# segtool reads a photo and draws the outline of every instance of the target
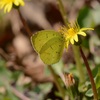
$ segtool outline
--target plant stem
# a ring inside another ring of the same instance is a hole
[[[61,0],[57,0],[58,2],[57,1],[59,9],[63,19],[65,25],[67,26],[68,22],[69,24],[68,19],[66,15],[66,10],[65,12],[63,4]]]
[[[30,38],[32,35],[31,29],[30,31],[28,24],[27,26],[27,23],[23,17],[22,16],[19,10],[18,11],[19,15],[23,25],[25,29],[29,36]]]
[[[98,100],[98,96],[95,84],[92,73],[87,60],[83,52],[81,46],[80,48],[80,52],[86,66],[87,70],[91,83],[92,88],[94,95],[94,100]]]
[[[70,87],[68,88],[70,99],[73,100],[75,99],[73,94],[72,91],[73,91]]]
[[[81,61],[79,51],[79,47],[74,45],[72,46],[73,48],[73,50],[76,63],[76,67],[79,73],[79,78],[81,83],[85,82],[85,74],[83,70]]]
[[[76,63],[77,69],[79,73],[79,78],[80,82],[85,82],[85,74],[83,70],[82,65],[80,58],[79,51],[79,47],[73,46],[74,55]],[[67,17],[66,18],[66,13],[63,5],[61,0],[57,0],[58,2],[59,9],[61,13],[64,23],[66,26],[67,28],[68,26],[68,22],[69,24]]]
[[[63,99],[64,100],[65,96],[65,92],[63,88],[62,86],[61,88],[61,85],[58,79],[58,77],[51,65],[48,65],[48,67],[52,74],[54,78],[54,81],[59,91],[60,92]]]

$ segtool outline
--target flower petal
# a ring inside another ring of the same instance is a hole
[[[76,35],[75,34],[74,39],[77,43],[78,41],[78,36]]]
[[[18,5],[24,6],[24,1],[22,0],[14,0],[14,4],[17,6],[20,6]]]
[[[12,3],[7,4],[4,8],[4,12],[7,13],[5,12],[10,12],[10,11],[12,7]]]
[[[4,12],[10,12],[11,8],[12,9],[14,3],[16,6],[23,6],[24,4],[24,0],[0,0],[0,9],[4,8]]]
[[[70,39],[70,41],[73,45],[74,43],[74,39],[72,39],[74,38]]]
[[[20,3],[16,0],[14,0],[14,3],[17,7],[19,4]]]
[[[0,2],[0,9],[2,9],[3,8],[5,4],[2,4],[2,2]]]
[[[77,34],[84,36],[86,36],[86,33],[81,31],[80,30]]]
[[[91,30],[95,30],[92,28],[81,28],[80,31]]]
[[[11,2],[8,6],[7,12],[11,12],[10,11],[12,8],[12,4]]]
[[[65,48],[67,49],[69,45],[69,41],[66,41],[65,44]]]

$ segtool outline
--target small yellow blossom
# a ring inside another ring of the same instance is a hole
[[[10,12],[11,8],[12,10],[13,5],[17,6],[21,6],[19,5],[23,6],[24,5],[24,1],[22,0],[0,0],[0,9],[4,8],[4,12]]]
[[[65,47],[68,48],[69,43],[74,44],[76,40],[77,43],[78,41],[78,35],[86,36],[86,33],[83,31],[89,30],[93,30],[93,28],[80,28],[77,22],[76,22],[72,24],[68,24],[68,27],[65,26],[61,27],[62,28],[58,31],[63,34],[64,37],[66,42],[65,43]]]

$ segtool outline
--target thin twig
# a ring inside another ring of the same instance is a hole
[[[30,38],[32,35],[32,34],[31,30],[30,30],[28,25],[27,25],[26,21],[21,14],[20,10],[18,10],[18,12],[22,22],[25,29],[29,36]]]

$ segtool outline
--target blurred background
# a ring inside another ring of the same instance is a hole
[[[32,47],[29,36],[24,28],[17,10],[13,9],[12,9],[10,13],[3,14],[3,10],[0,10],[0,100],[62,100],[59,93],[57,88],[54,83],[54,79],[51,74],[51,73],[48,68],[41,60],[37,54]],[[79,23],[80,27],[93,27],[95,31],[91,32],[88,32],[86,37],[82,43],[82,46],[86,56],[92,69],[95,67],[96,72],[96,68],[100,66],[100,1],[98,0],[63,0],[63,2],[66,12],[67,16],[70,21],[77,19]],[[25,5],[24,7],[20,7],[20,11],[22,15],[26,21],[29,26],[29,27],[33,34],[40,30],[51,29],[58,30],[61,25],[64,25],[56,0],[25,0]],[[60,81],[63,85],[64,88],[63,78],[62,73],[63,75],[63,70],[69,72],[73,73],[77,78],[78,76],[74,59],[72,47],[70,46],[67,53],[66,54],[66,49],[63,53],[63,55],[61,61],[56,64],[53,65],[57,75],[60,77]],[[67,97],[66,95],[66,100],[68,100]],[[84,68],[84,63],[83,66]]]

